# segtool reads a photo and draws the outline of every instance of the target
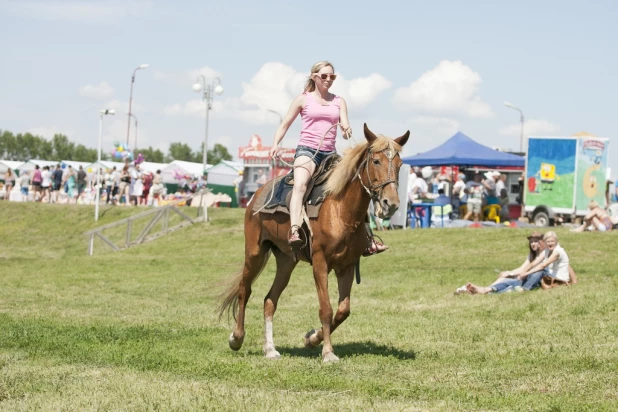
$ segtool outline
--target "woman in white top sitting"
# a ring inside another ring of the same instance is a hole
[[[571,276],[569,268],[569,258],[565,250],[559,245],[556,233],[552,231],[545,233],[543,239],[546,246],[546,259],[522,275],[527,277],[527,283],[534,283],[535,287],[540,285],[543,278],[545,277],[559,281],[563,283],[567,283],[571,282]]]

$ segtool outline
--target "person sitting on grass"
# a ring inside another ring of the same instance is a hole
[[[488,287],[480,287],[470,283],[465,286],[471,294],[503,293],[511,289],[523,291],[528,291],[541,286],[542,279],[545,277],[550,278],[545,281],[547,286],[543,288],[554,287],[547,281],[552,280],[564,284],[570,284],[577,283],[577,279],[575,274],[569,263],[569,259],[567,253],[558,243],[558,239],[556,233],[549,231],[542,238],[546,248],[544,252],[541,256],[543,259],[539,262],[535,262],[523,273],[512,279],[505,279]]]
[[[579,227],[571,230],[573,232],[581,233],[587,230],[590,231],[595,231],[603,232],[612,230],[614,224],[618,223],[618,221],[614,221],[605,210],[601,208],[595,200],[591,200],[588,206],[589,212],[584,218],[583,224]]]
[[[517,279],[517,277],[525,273],[529,269],[543,261],[544,257],[544,252],[545,246],[542,240],[543,236],[540,232],[535,231],[528,236],[529,253],[526,259],[521,266],[510,271],[502,271],[496,281],[489,286],[489,289],[496,285],[512,279]],[[455,294],[468,293],[473,293],[468,287],[472,283],[467,283],[467,284],[459,288],[455,292]],[[491,292],[498,292],[499,290],[503,292],[511,288],[504,288],[503,290],[501,285]]]

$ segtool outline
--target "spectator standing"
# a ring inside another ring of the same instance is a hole
[[[482,204],[482,200],[484,188],[483,184],[481,182],[482,178],[481,174],[477,172],[474,176],[474,179],[466,184],[465,192],[467,195],[467,213],[464,219],[468,219],[472,216],[475,223],[479,221],[481,216]]]
[[[139,204],[142,205],[148,205],[148,199],[150,191],[152,184],[153,177],[151,172],[150,172],[143,174],[143,188],[142,195],[139,199]]]
[[[15,183],[15,175],[11,169],[9,168],[6,172],[4,177],[5,189],[5,200],[9,200],[10,198],[10,193]]]
[[[67,199],[67,203],[69,205],[75,194],[76,182],[76,174],[72,167],[69,164],[68,169],[66,174],[65,181],[66,192],[68,197]],[[75,203],[77,203],[77,199],[75,199]]]
[[[116,169],[115,165],[112,170],[113,187],[112,194],[112,202],[115,203],[119,201],[117,197],[119,193],[120,179],[120,172]]]
[[[62,169],[60,164],[57,164],[56,168],[53,172],[52,176],[53,184],[53,202],[58,202],[60,188],[62,187],[63,175]]]
[[[113,176],[110,169],[108,168],[105,173],[104,178],[106,194],[106,204],[109,204],[112,200],[114,182],[113,180]]]
[[[42,199],[41,190],[42,176],[40,168],[38,165],[35,165],[35,168],[32,173],[31,180],[33,188],[33,195],[34,201],[39,201]],[[37,200],[37,196],[38,194],[39,198]]]
[[[157,169],[156,173],[153,178],[153,182],[151,190],[152,190],[153,196],[153,206],[155,205],[155,201],[157,202],[157,206],[161,205],[160,204],[160,199],[163,193],[163,191],[164,187],[162,182],[161,171]]]
[[[84,191],[86,184],[86,179],[87,175],[82,166],[80,164],[77,174],[77,193],[78,199],[82,197],[81,196]]]
[[[49,166],[45,166],[43,169],[41,187],[42,191],[41,198],[41,202],[45,197],[48,203],[52,202],[51,201],[51,197],[52,175]]]
[[[259,188],[263,186],[267,183],[267,178],[265,174],[264,175],[264,170],[260,168],[259,170],[258,168],[258,176],[256,180],[256,183],[258,187]]]
[[[502,189],[506,189],[506,176],[505,174],[501,174],[496,172],[497,173],[496,190],[496,195],[501,197]],[[508,189],[507,192],[508,194]]]
[[[120,174],[120,181],[119,188],[118,201],[119,203],[124,195],[125,198],[125,205],[130,207],[130,190],[131,176],[129,172],[129,168],[128,164],[126,164]]]
[[[23,172],[19,178],[21,197],[22,202],[27,202],[28,198],[30,182],[31,177],[30,176],[27,172]]]

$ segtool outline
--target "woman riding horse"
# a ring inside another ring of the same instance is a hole
[[[269,153],[271,157],[277,156],[279,149],[279,144],[296,118],[300,113],[302,120],[302,128],[294,159],[294,185],[289,207],[291,224],[289,243],[296,248],[304,245],[299,233],[302,222],[302,203],[308,184],[316,169],[327,156],[336,152],[335,145],[337,124],[340,124],[345,140],[353,134],[348,120],[347,105],[344,99],[329,92],[329,90],[337,76],[334,72],[334,67],[329,61],[319,61],[312,66],[311,73],[305,84],[304,92],[294,100],[276,132],[273,145]],[[365,255],[380,253],[388,248],[378,241],[369,233],[369,244]]]
[[[305,345],[312,348],[323,342],[322,357],[324,362],[337,361],[330,339],[331,334],[350,314],[350,295],[356,264],[365,250],[367,237],[365,219],[370,200],[378,204],[377,215],[381,218],[390,218],[399,209],[398,180],[399,170],[402,164],[399,153],[409,137],[409,132],[394,140],[381,136],[377,136],[364,124],[364,134],[367,141],[349,149],[343,158],[335,167],[328,179],[326,190],[328,194],[323,203],[317,220],[312,223],[312,267],[320,306],[319,313],[321,328],[308,332],[305,336]],[[275,256],[277,269],[273,284],[264,301],[265,330],[263,352],[268,359],[281,357],[273,342],[273,319],[279,298],[284,290],[299,259],[309,262],[307,255],[295,253],[288,240],[291,223],[286,214],[278,213],[271,214],[261,213],[254,214],[252,208],[264,187],[261,187],[251,201],[245,211],[245,260],[243,268],[232,281],[228,290],[223,294],[220,315],[229,309],[233,312],[236,324],[228,340],[231,349],[240,350],[245,336],[245,309],[252,291],[252,284],[266,265],[271,252]],[[339,304],[334,317],[328,294],[328,275],[331,270],[335,271],[338,284]]]

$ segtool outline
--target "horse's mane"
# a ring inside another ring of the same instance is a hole
[[[348,149],[344,153],[342,160],[336,165],[327,181],[325,190],[327,194],[336,197],[342,194],[346,188],[356,175],[357,169],[362,159],[369,147],[369,142],[365,141]],[[372,151],[381,151],[387,149],[399,153],[402,147],[393,140],[382,135],[378,135],[371,146]]]

